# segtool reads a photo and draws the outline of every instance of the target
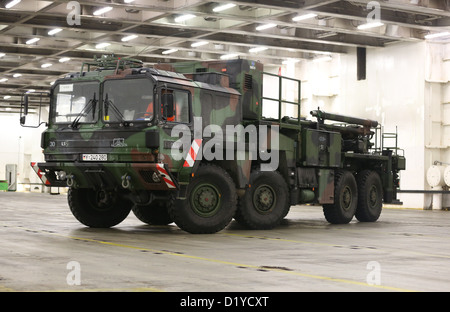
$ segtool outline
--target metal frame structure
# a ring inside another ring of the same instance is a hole
[[[192,0],[136,0],[126,4],[123,0],[76,1],[80,8],[73,7],[73,1],[65,0],[48,1],[32,0],[23,0],[13,7],[6,7],[10,0],[0,0],[0,112],[18,112],[21,94],[31,89],[47,91],[51,83],[68,72],[78,71],[82,63],[91,60],[96,56],[113,53],[120,57],[139,58],[147,66],[161,62],[172,62],[184,60],[196,61],[217,59],[232,54],[243,58],[256,59],[267,65],[281,66],[282,62],[289,59],[306,60],[325,54],[331,55],[345,53],[357,47],[380,48],[400,42],[421,42],[427,34],[447,31],[450,24],[450,14],[449,1],[434,0],[422,1],[398,0],[380,1],[379,19],[383,26],[367,29],[357,28],[368,20],[375,8],[368,6],[369,0],[294,0],[244,0],[222,1]],[[217,12],[217,6],[234,3],[234,7]],[[98,8],[111,7],[110,11],[99,15],[94,14]],[[271,24],[276,26],[257,31],[258,26]],[[306,14],[312,17],[302,20],[295,19]],[[38,42],[26,44],[31,38],[39,38]],[[131,35],[135,35],[129,41],[122,40]],[[55,29],[62,29],[57,33],[48,33]],[[200,42],[205,43],[201,46],[191,45]],[[96,47],[100,42],[108,46]],[[73,18],[78,13],[79,21]],[[60,63],[61,59],[71,60]],[[259,47],[264,50],[252,50]],[[47,67],[42,64],[54,64]]]

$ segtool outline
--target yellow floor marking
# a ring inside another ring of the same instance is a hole
[[[67,289],[57,290],[37,291],[40,292],[164,292],[166,291],[160,289],[147,287],[137,287],[133,288],[97,288],[83,289],[75,288]]]
[[[22,227],[15,227],[22,230],[38,232],[75,240],[89,242],[116,247],[159,253],[186,259],[190,259],[233,266],[257,269],[264,269],[265,271],[269,271],[303,277],[342,283],[374,288],[391,291],[408,292],[414,292],[415,290],[406,289],[381,285],[376,285],[350,280],[302,273],[295,271],[290,271],[276,268],[264,267],[253,265],[234,262],[196,256],[167,251],[135,246],[111,242],[88,238],[79,237],[41,230],[33,230]]]
[[[303,244],[320,245],[324,246],[339,247],[347,247],[348,245],[333,244],[327,243],[315,242],[296,240],[276,238],[272,238],[265,236],[261,236],[241,234],[229,233],[224,232],[223,235],[235,236],[239,237],[250,238],[261,239],[275,241],[294,243]],[[401,252],[424,256],[429,257],[446,258],[450,259],[450,255],[444,255],[425,253],[412,250],[401,250]],[[382,251],[388,249],[382,248],[370,249],[376,251]],[[425,236],[428,237],[434,237],[432,236]],[[419,237],[424,237],[423,235]],[[441,237],[436,237],[439,238]],[[398,251],[400,250],[395,250]]]
[[[12,289],[4,286],[0,285],[0,292],[13,292],[16,291]]]
[[[297,240],[286,239],[278,238],[272,238],[265,236],[258,236],[254,235],[240,234],[230,233],[222,232],[224,233],[219,233],[222,234],[232,236],[242,237],[247,238],[252,238],[269,240],[274,241],[287,242],[305,244],[321,245],[326,246],[340,247],[344,247],[348,245],[333,244],[327,243],[314,242]]]
[[[302,273],[295,271],[291,271],[280,269],[263,267],[259,266],[227,261],[183,254],[176,253],[168,251],[158,250],[153,249],[134,246],[117,243],[101,241],[93,239],[76,237],[66,236],[67,237],[76,240],[80,240],[98,243],[113,246],[132,249],[147,251],[152,252],[156,252],[178,257],[210,262],[241,267],[256,269],[260,269],[292,275],[316,279],[336,282],[368,287],[372,287],[385,290],[407,292],[412,292],[413,290],[399,288],[381,285],[371,285],[367,283],[349,280],[316,275]]]

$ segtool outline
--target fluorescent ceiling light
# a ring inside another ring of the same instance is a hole
[[[196,17],[196,15],[190,14],[184,14],[186,15],[182,15],[175,18],[175,22],[179,23]]]
[[[35,43],[40,40],[40,38],[33,38],[28,40],[27,39],[26,44],[29,44],[27,45]]]
[[[124,37],[120,40],[123,42],[129,41],[137,38],[139,36],[137,35],[129,35]]]
[[[425,39],[431,39],[447,36],[449,36],[450,34],[449,32],[443,32],[439,33],[429,34],[425,36]]]
[[[384,24],[380,22],[373,22],[364,24],[358,26],[357,29],[362,30],[378,27],[383,26]]]
[[[50,82],[50,85],[54,85],[55,81],[51,81],[53,82]]]
[[[307,13],[309,14],[300,15],[293,18],[292,20],[298,22],[296,21],[300,21],[316,17],[318,15],[314,13]]]
[[[7,78],[4,78],[0,79],[1,84],[3,82],[5,82],[9,80]]]
[[[221,5],[214,8],[213,11],[215,12],[219,12],[232,8],[236,6],[236,4],[230,3],[222,5]]]
[[[5,95],[7,96],[4,96],[5,101],[6,100],[11,98],[11,96],[9,95]]]
[[[22,1],[20,0],[15,0],[8,2],[5,6],[6,9],[8,9],[16,5]]]
[[[93,12],[93,16],[94,15],[96,16],[101,15],[110,11],[114,8],[111,7],[105,7],[101,8]]]
[[[46,64],[42,64],[41,67],[42,68],[47,68],[53,65],[50,63],[44,63]]]
[[[338,34],[337,32],[333,32],[329,31],[331,32],[325,32],[319,33],[315,36],[320,39],[327,38],[332,36],[336,36]]]
[[[71,59],[68,57],[64,57],[58,60],[60,61],[58,62],[63,63],[68,61]]]
[[[191,44],[191,47],[198,47],[209,44],[209,42],[207,41],[199,41],[201,42],[196,42]]]
[[[35,89],[30,89],[25,93],[32,93],[36,91]]]
[[[278,25],[276,24],[270,23],[272,24],[267,24],[261,25],[255,28],[259,31],[264,30],[275,27]]]
[[[263,47],[257,47],[249,49],[249,52],[252,53],[256,53],[264,51],[268,49],[269,48]]]
[[[63,30],[60,28],[56,28],[51,30],[48,32],[48,35],[55,35],[55,34],[60,32]]]
[[[125,3],[131,3],[135,1],[136,0],[124,0]]]
[[[5,53],[0,53],[0,58],[6,55]]]
[[[100,43],[95,46],[96,49],[101,49],[106,47],[110,45],[110,43],[104,42],[102,43]]]
[[[171,49],[169,50],[163,51],[162,54],[166,54],[164,55],[169,54],[179,51],[177,50],[179,49]]]
[[[231,59],[235,58],[239,56],[239,54],[225,54],[227,55],[223,55],[219,58],[224,59]]]
[[[23,75],[19,73],[15,73],[13,76],[14,78],[18,78],[22,76]]]

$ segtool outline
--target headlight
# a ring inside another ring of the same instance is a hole
[[[58,171],[57,174],[57,179],[61,181],[66,180],[67,176],[66,172],[64,171]]]

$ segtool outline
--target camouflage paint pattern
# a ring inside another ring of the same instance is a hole
[[[90,64],[106,68],[95,71],[71,74],[55,83],[52,90],[60,83],[95,80],[101,83],[114,79],[130,79],[143,76],[154,84],[154,118],[149,122],[121,123],[107,123],[102,119],[103,99],[99,97],[99,109],[97,121],[91,124],[81,124],[75,129],[62,125],[50,124],[43,136],[42,144],[46,162],[38,165],[45,173],[52,185],[65,185],[69,181],[73,187],[117,189],[126,186],[131,192],[140,191],[174,190],[179,198],[184,198],[187,185],[199,164],[199,159],[193,167],[183,167],[184,160],[176,160],[171,156],[172,146],[180,138],[171,134],[176,123],[164,121],[160,108],[163,90],[184,90],[190,94],[190,120],[186,125],[186,134],[193,139],[202,134],[206,126],[215,124],[225,131],[226,126],[249,125],[279,126],[278,149],[279,161],[278,170],[286,180],[290,189],[290,204],[310,202],[322,204],[332,203],[334,199],[334,174],[336,169],[345,168],[355,174],[365,169],[376,170],[382,179],[385,203],[394,200],[398,186],[398,172],[405,169],[405,158],[385,151],[379,155],[369,153],[372,130],[378,122],[328,113],[318,110],[311,113],[318,121],[285,119],[281,122],[262,119],[260,108],[263,87],[262,82],[263,65],[258,62],[243,60],[200,62],[185,62],[170,64],[159,64],[152,68],[142,68],[136,61],[117,63],[113,58]],[[226,169],[235,182],[239,196],[245,192],[252,172],[264,162],[260,157],[252,158],[247,149],[244,159],[224,160],[213,160],[214,163]],[[107,161],[83,161],[81,154],[107,154]],[[172,188],[162,179],[157,165],[162,163],[176,188]],[[272,136],[266,135],[257,150],[271,145]],[[202,117],[201,129],[195,129],[194,117]],[[325,120],[339,121],[346,125],[325,124]],[[69,179],[56,175],[63,170]],[[203,146],[212,138],[203,137]],[[246,146],[256,143],[246,140]],[[155,174],[159,179],[152,180]]]

